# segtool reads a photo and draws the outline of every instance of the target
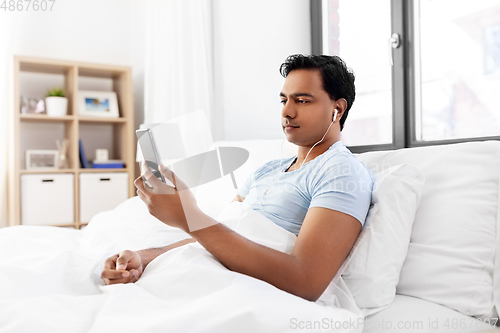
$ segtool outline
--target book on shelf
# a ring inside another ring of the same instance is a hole
[[[80,164],[81,168],[89,168],[88,162],[87,159],[83,146],[81,139],[79,139],[79,150]]]
[[[120,160],[104,160],[106,161],[100,160],[94,160],[92,163],[92,168],[123,168],[126,166],[125,165],[124,161]]]

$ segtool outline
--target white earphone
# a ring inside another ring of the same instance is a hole
[[[335,111],[333,119],[328,128],[324,134],[321,140],[315,143],[308,152],[303,162],[302,163],[300,168],[303,168],[302,167],[307,159],[308,156],[314,147],[324,140],[325,137],[328,132],[335,121],[338,113],[338,109],[335,109]],[[276,183],[279,179],[281,175],[282,155],[280,158],[280,162],[279,166],[277,170],[279,175],[275,178],[274,183]],[[265,190],[262,196],[260,203],[260,207],[262,211],[264,211],[263,209],[262,202],[264,198],[268,191],[273,185],[270,185],[272,186]],[[282,154],[282,150],[284,139],[281,144],[281,156]]]
[[[323,136],[321,140],[314,144],[307,154],[303,162],[302,162],[301,167],[302,169],[302,167],[307,159],[307,158],[309,154],[316,145],[323,141],[325,137],[332,125],[336,120],[337,115],[338,111],[336,108],[335,111],[334,116],[332,122],[329,126],[327,130]]]

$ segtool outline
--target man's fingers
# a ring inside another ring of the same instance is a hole
[[[107,270],[102,272],[101,277],[105,283],[106,285],[117,284],[135,283],[140,277],[140,275],[138,271],[134,269],[135,270],[125,271]],[[122,275],[127,275],[125,276]]]
[[[101,274],[101,278],[107,286],[108,285],[122,283],[132,283],[137,281],[140,275],[139,271],[135,269],[128,268],[129,263],[134,260],[136,254],[133,251],[125,250],[109,258],[104,262]]]
[[[116,270],[125,270],[127,266],[127,261],[124,260],[124,259],[118,258],[116,266]],[[121,259],[121,261],[119,260]]]
[[[139,177],[135,179],[134,184],[134,186],[138,189],[144,190],[144,182],[141,175],[140,177],[139,175]]]
[[[131,273],[130,275],[130,279],[131,281],[129,282],[135,283],[139,279],[140,275],[139,271],[135,270],[131,270],[130,273]]]
[[[139,197],[143,202],[147,204],[147,201],[148,199],[144,193],[138,189],[136,192]]]
[[[116,261],[116,270],[125,270],[127,267],[128,262],[132,260],[133,258],[133,254],[131,251],[127,250],[120,252]]]
[[[154,176],[147,180],[152,187],[150,187],[146,188],[144,180],[141,178],[144,176],[139,176],[134,182],[134,184],[137,189],[137,193],[141,198],[144,202],[144,197],[148,197],[147,193],[154,193],[152,194],[158,193],[160,188],[159,186],[164,186],[161,182],[160,180],[159,180]],[[142,193],[143,197],[140,196],[139,193]]]
[[[102,266],[102,270],[109,269],[115,269],[116,267],[116,259],[118,258],[118,254],[115,255],[106,259],[103,264]]]
[[[143,194],[142,195],[141,199],[145,200],[143,199],[147,196],[145,194],[147,190],[145,188],[144,183],[142,179],[142,176],[139,176],[134,182],[134,184],[137,189],[137,193],[140,197],[139,193]]]
[[[114,280],[118,280],[130,277],[130,272],[126,271],[108,270],[103,270],[101,274],[101,278],[104,279]]]

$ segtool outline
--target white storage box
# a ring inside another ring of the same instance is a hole
[[[74,223],[74,174],[25,174],[21,176],[21,223],[24,225],[61,225]]]
[[[119,204],[127,199],[128,199],[128,173],[121,172],[119,173],[84,173],[80,174],[79,182],[80,196],[80,222],[89,222],[93,216],[100,212],[113,209]]]

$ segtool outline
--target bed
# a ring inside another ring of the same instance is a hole
[[[375,180],[371,207],[364,227],[343,266],[318,301],[311,302],[282,291],[262,281],[228,270],[196,242],[165,253],[150,263],[140,280],[133,284],[105,286],[100,278],[100,267],[104,259],[124,249],[135,250],[166,245],[188,237],[184,232],[168,227],[151,216],[139,197],[128,199],[113,210],[100,213],[82,230],[35,226],[19,226],[0,229],[0,332],[301,332],[383,332],[394,331],[428,333],[435,332],[476,332],[499,325],[497,310],[500,306],[500,172],[500,142],[487,141],[359,154],[358,158],[369,168]],[[292,251],[296,236],[239,203],[229,203],[235,194],[231,177],[227,176],[197,189],[195,193],[199,205],[206,213],[252,240],[284,252]],[[238,146],[250,152],[250,160],[233,173],[237,183],[244,181],[250,172],[270,159],[291,156],[296,152],[290,147],[281,148],[281,141],[254,140],[245,142],[220,142],[219,146]]]

